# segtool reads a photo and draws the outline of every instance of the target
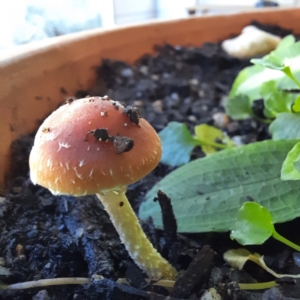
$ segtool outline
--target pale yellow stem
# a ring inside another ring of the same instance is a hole
[[[144,270],[151,279],[157,280],[162,278],[168,280],[174,280],[177,274],[176,270],[160,255],[150,242],[143,231],[135,214],[126,196],[124,191],[120,190],[118,191],[110,191],[103,193],[98,193],[97,195],[110,217],[121,239],[134,262],[143,270]]]

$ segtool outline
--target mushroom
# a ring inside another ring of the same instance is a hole
[[[161,154],[161,144],[158,135],[149,123],[144,119],[140,118],[138,123],[130,121],[130,116],[124,112],[124,108],[119,102],[111,100],[107,97],[89,97],[64,104],[47,117],[37,132],[29,160],[30,170],[30,176],[33,183],[46,187],[55,195],[63,194],[78,196],[90,194],[96,194],[108,213],[121,239],[130,255],[137,265],[152,279],[175,279],[177,272],[157,251],[150,242],[143,231],[135,214],[125,194],[127,185],[137,181],[146,175],[156,167],[160,160]]]

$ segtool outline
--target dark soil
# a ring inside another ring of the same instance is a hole
[[[66,285],[15,291],[0,291],[0,299],[82,299],[167,299],[200,299],[207,288],[214,288],[222,295],[223,299],[300,299],[299,280],[282,280],[279,288],[259,292],[239,291],[235,282],[262,282],[275,279],[253,264],[247,263],[243,271],[232,270],[223,260],[222,255],[228,249],[241,247],[229,239],[229,233],[189,234],[174,234],[174,222],[170,222],[165,232],[155,231],[150,220],[143,227],[155,246],[177,268],[181,275],[171,293],[164,288],[146,284],[140,270],[136,268],[121,242],[100,202],[93,196],[75,198],[63,196],[55,197],[46,189],[32,185],[29,178],[28,157],[33,141],[34,134],[20,138],[12,144],[12,172],[7,195],[0,204],[0,280],[5,284],[48,278],[69,277],[93,277],[92,283],[83,285]],[[142,116],[147,119],[158,132],[165,127],[169,121],[185,122],[191,130],[195,125],[203,123],[211,124],[222,128],[228,135],[241,143],[248,143],[269,138],[267,127],[254,119],[239,122],[228,119],[224,113],[223,100],[227,96],[234,79],[240,70],[249,64],[248,60],[240,60],[229,57],[221,49],[220,44],[207,43],[200,48],[165,45],[156,47],[156,55],[144,55],[133,66],[121,61],[104,60],[100,66],[96,68],[98,79],[97,85],[86,91],[78,91],[75,97],[80,98],[89,95],[109,95],[112,99],[139,107]],[[294,264],[293,251],[270,239],[261,247],[249,247],[250,250],[265,254],[268,265],[280,273],[300,273],[299,267]],[[160,164],[151,174],[128,188],[127,195],[136,211],[146,192],[158,181],[173,169]],[[279,232],[299,243],[299,238],[295,229],[300,227],[299,219],[276,227]],[[281,28],[258,24],[264,29],[285,36],[289,31]],[[159,198],[164,214],[170,214],[170,207]],[[192,155],[192,159],[204,156],[201,150],[196,148]],[[132,285],[126,285],[116,282],[118,278],[126,278],[130,281]],[[258,115],[262,109],[259,100],[254,106]],[[9,270],[10,274],[4,274]]]

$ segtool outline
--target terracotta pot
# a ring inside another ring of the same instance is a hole
[[[296,33],[300,31],[300,9],[269,9],[267,10],[257,10],[238,14],[200,17],[193,17],[186,19],[158,22],[153,22],[136,26],[120,27],[110,30],[104,30],[98,29],[54,38],[18,47],[14,50],[0,56],[0,187],[3,188],[9,168],[10,150],[11,142],[20,135],[32,132],[38,125],[37,121],[42,119],[53,110],[68,96],[74,95],[77,89],[85,89],[92,86],[96,79],[94,67],[100,64],[102,58],[110,58],[124,60],[128,62],[132,62],[143,54],[153,52],[153,45],[166,43],[182,45],[200,45],[207,41],[215,42],[227,38],[232,34],[238,34],[244,26],[248,25],[253,19],[264,23],[275,24],[288,28],[292,28]]]

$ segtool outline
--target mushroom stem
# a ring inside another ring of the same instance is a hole
[[[114,190],[98,193],[97,196],[110,216],[110,218],[127,250],[134,261],[141,269],[145,271],[150,278],[154,280],[158,280],[162,278],[166,280],[174,280],[177,274],[176,270],[160,255],[150,242],[143,231],[135,214],[125,194],[125,190]]]

